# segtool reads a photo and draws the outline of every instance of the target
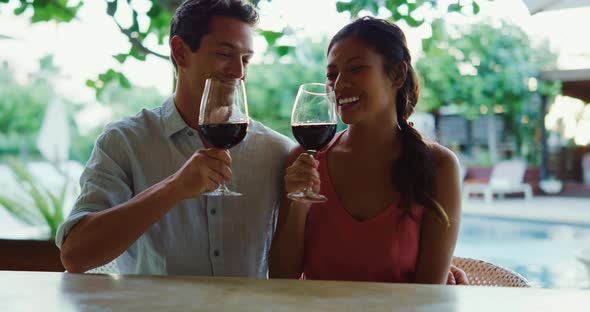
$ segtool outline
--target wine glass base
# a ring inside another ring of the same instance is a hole
[[[217,190],[209,192],[204,193],[201,195],[210,196],[242,196],[242,194],[237,192],[232,191],[227,189],[223,190]]]
[[[326,202],[328,201],[327,197],[324,196],[320,194],[317,194],[309,192],[299,192],[297,193],[291,193],[287,194],[287,197],[292,200],[297,201],[311,203],[321,203]]]

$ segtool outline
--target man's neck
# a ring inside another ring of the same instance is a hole
[[[175,98],[174,98],[176,107],[184,121],[193,129],[198,129],[198,120],[200,104],[200,100],[202,96],[202,91],[189,90],[187,87],[179,83],[176,88]]]

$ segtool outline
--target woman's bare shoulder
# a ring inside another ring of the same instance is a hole
[[[444,171],[449,170],[453,171],[455,170],[459,170],[460,166],[457,156],[451,150],[446,147],[435,142],[426,143],[432,153],[433,161],[435,162],[437,170],[442,170]]]

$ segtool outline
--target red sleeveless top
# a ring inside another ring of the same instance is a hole
[[[319,204],[313,204],[307,216],[305,232],[304,271],[302,277],[306,279],[362,281],[408,283],[413,282],[419,247],[421,222],[424,208],[419,205],[413,205],[411,216],[403,209],[394,203],[373,218],[361,222],[353,218],[341,204],[330,180],[326,162],[326,153],[334,143],[339,140],[343,132],[341,131],[326,150],[317,154],[319,162],[319,172],[321,180],[321,193],[328,198],[328,202]]]

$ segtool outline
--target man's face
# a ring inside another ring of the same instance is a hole
[[[182,68],[184,77],[187,81],[191,89],[194,88],[196,94],[200,94],[204,88],[205,80],[210,77],[215,77],[222,80],[237,79],[245,79],[247,70],[248,63],[253,54],[252,29],[250,25],[235,18],[228,17],[216,16],[211,19],[210,24],[210,32],[203,37],[199,48],[194,52],[189,52],[186,68]]]

